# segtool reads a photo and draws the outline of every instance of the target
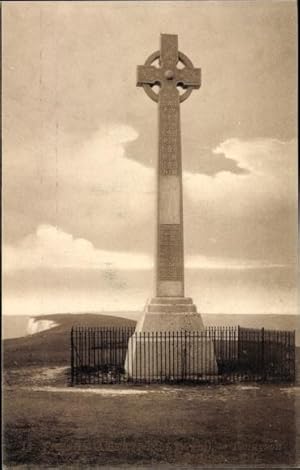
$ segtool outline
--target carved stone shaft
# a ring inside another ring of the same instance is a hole
[[[190,93],[192,89],[200,87],[200,69],[194,68],[191,62],[185,55],[178,51],[178,39],[176,35],[161,34],[161,50],[153,53],[143,66],[138,66],[138,75],[137,86],[143,86],[149,97],[158,102],[159,114],[159,150],[158,173],[158,201],[156,276],[156,296],[161,297],[184,297],[184,263],[183,230],[182,189],[182,175],[180,121],[180,104]],[[160,88],[159,95],[155,94],[151,87],[158,84]],[[178,85],[187,90],[183,95],[179,94]],[[155,59],[159,59],[159,68],[151,65]],[[177,68],[177,64],[180,61],[186,66],[182,69]]]
[[[179,94],[176,88],[166,83],[166,85],[161,91],[159,97],[159,149],[158,172],[158,217],[156,291],[156,296],[184,296],[184,263],[183,240],[182,183],[181,145],[180,126],[180,117]]]

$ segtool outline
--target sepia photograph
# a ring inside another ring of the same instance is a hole
[[[300,468],[300,347],[298,305],[298,256],[297,3],[293,0],[1,1],[2,83],[2,433],[3,469],[114,469]]]

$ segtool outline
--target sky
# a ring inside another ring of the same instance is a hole
[[[207,312],[248,313],[296,313],[297,198],[296,65],[296,3],[292,1],[219,1],[199,2],[10,2],[2,4],[3,126],[3,305],[5,314],[37,314],[69,311],[142,310],[147,298],[153,296],[153,270],[155,247],[155,182],[158,132],[157,107],[136,84],[136,70],[159,45],[160,33],[178,34],[180,48],[202,72],[202,85],[181,106],[186,290],[197,302],[200,310]]]

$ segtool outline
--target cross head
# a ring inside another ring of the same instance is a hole
[[[186,90],[180,97],[180,102],[184,101],[190,94],[192,90],[200,88],[201,82],[201,72],[200,68],[195,68],[190,60],[182,53],[178,49],[178,39],[177,35],[165,34],[161,34],[161,47],[160,51],[155,52],[146,60],[145,65],[138,66],[137,73],[137,86],[142,86],[151,99],[158,101],[159,95],[152,90],[153,85],[160,85],[160,93],[165,89],[175,88],[179,86]],[[160,68],[150,64],[159,59]],[[176,68],[179,61],[183,63],[184,68]]]

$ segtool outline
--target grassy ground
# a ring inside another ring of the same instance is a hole
[[[246,384],[219,386],[145,386],[131,386],[68,387],[68,341],[61,346],[62,338],[68,338],[68,327],[67,323],[50,331],[41,333],[30,338],[4,342],[5,367],[4,414],[4,461],[8,468],[25,465],[29,468],[91,468],[127,464],[131,468],[136,465],[148,466],[155,469],[160,465],[197,467],[211,465],[227,466],[242,465],[255,466],[296,465],[296,409],[300,396],[298,387]],[[42,358],[38,352],[44,347]]]

